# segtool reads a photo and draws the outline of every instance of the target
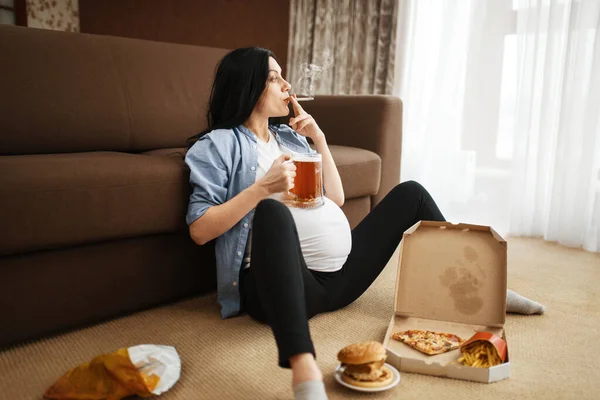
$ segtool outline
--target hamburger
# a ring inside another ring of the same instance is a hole
[[[371,342],[356,343],[345,347],[338,353],[337,357],[344,367],[342,375],[342,380],[349,384],[362,387],[375,388],[386,386],[392,382],[394,377],[392,371],[384,365],[387,357],[385,347],[380,343],[371,341]]]

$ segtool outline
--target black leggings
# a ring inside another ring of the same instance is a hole
[[[352,231],[352,249],[342,269],[335,272],[321,272],[309,270],[304,261],[294,220],[288,208],[280,202],[270,199],[262,200],[256,208],[253,223],[251,267],[240,272],[240,288],[243,310],[255,319],[269,324],[273,330],[279,353],[279,366],[289,368],[290,356],[302,353],[310,353],[316,355],[309,331],[308,320],[319,313],[337,310],[350,304],[362,295],[374,281],[388,262],[399,244],[404,231],[420,220],[445,221],[443,216],[429,193],[418,183],[411,181],[398,184]]]

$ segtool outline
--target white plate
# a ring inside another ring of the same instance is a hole
[[[334,371],[334,377],[338,383],[351,389],[363,392],[378,392],[387,390],[392,388],[396,386],[400,381],[400,374],[397,369],[390,365],[386,363],[385,366],[390,369],[394,377],[391,383],[385,386],[376,388],[370,388],[357,386],[350,384],[346,382],[342,379],[342,374],[345,368],[345,367],[340,364]]]

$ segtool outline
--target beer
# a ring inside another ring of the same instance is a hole
[[[296,167],[296,175],[294,179],[294,187],[289,191],[289,195],[295,206],[306,208],[318,206],[323,204],[322,158],[321,154],[304,154],[293,156],[292,161]]]

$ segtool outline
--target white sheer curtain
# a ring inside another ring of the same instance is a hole
[[[401,0],[395,93],[404,100],[404,131],[402,165],[402,180],[415,179],[428,188],[449,220],[490,225],[506,235],[540,236],[567,245],[600,252],[600,0]]]

